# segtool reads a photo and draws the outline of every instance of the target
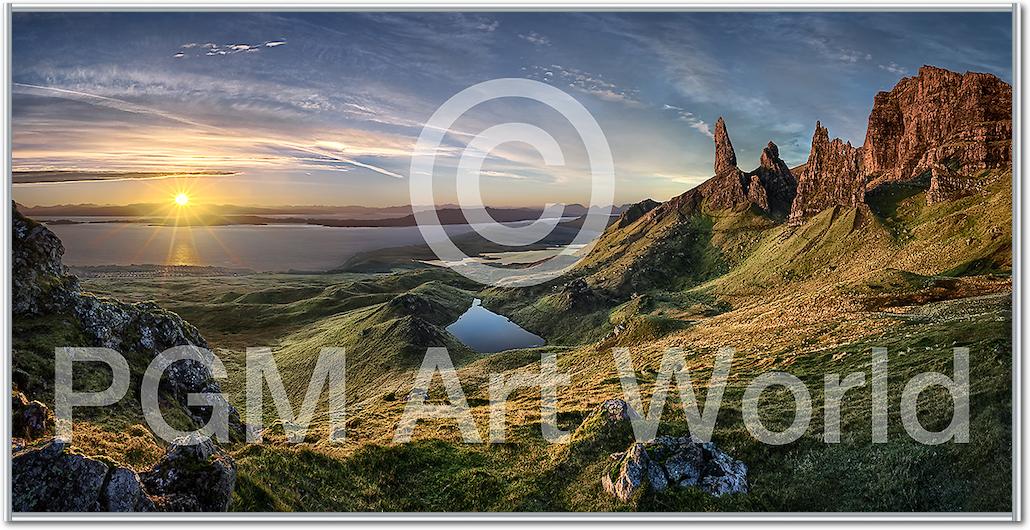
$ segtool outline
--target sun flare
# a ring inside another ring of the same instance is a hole
[[[186,206],[189,202],[189,196],[184,193],[180,193],[175,196],[174,200],[177,205],[182,206]]]

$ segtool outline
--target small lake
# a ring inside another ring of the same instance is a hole
[[[542,346],[546,343],[544,339],[522,328],[507,318],[491,311],[482,306],[480,299],[475,299],[471,307],[453,323],[445,329],[459,339],[463,344],[480,353],[494,353],[511,349],[525,348]]]

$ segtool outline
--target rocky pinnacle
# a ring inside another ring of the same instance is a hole
[[[717,176],[733,170],[737,170],[737,161],[733,147],[726,129],[725,123],[722,117],[719,117],[716,123],[714,135],[715,149],[715,156],[714,169]]]

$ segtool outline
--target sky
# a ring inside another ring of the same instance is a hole
[[[615,203],[669,199],[711,177],[713,158],[712,130],[718,117],[724,117],[742,170],[755,168],[763,146],[773,140],[790,166],[805,162],[817,119],[835,136],[861,145],[874,95],[928,64],[959,71],[989,72],[1012,82],[1012,21],[1010,13],[497,13],[296,13],[17,13],[13,14],[12,109],[15,171],[60,171],[58,182],[38,183],[25,173],[14,186],[14,199],[25,205],[161,203],[186,190],[195,202],[258,205],[393,205],[410,203],[408,174],[415,143],[427,120],[449,97],[477,83],[502,78],[527,78],[547,83],[571,95],[590,112],[606,136],[615,164]],[[530,123],[554,137],[563,152],[564,166],[545,165],[539,152],[519,141],[502,144],[487,155],[480,178],[483,202],[497,207],[589,202],[590,162],[576,129],[557,111],[525,98],[499,98],[474,107],[455,122],[438,151],[434,181],[437,203],[456,202],[455,169],[469,140],[488,128],[502,123]]]

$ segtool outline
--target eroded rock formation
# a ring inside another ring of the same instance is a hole
[[[852,147],[850,143],[837,138],[830,140],[828,130],[817,122],[808,159],[797,180],[797,192],[790,210],[789,224],[800,224],[806,218],[828,208],[835,206],[854,207],[864,202],[865,178],[861,170],[861,150]]]
[[[714,136],[715,148],[715,176],[698,187],[699,192],[708,208],[715,209],[743,209],[753,205],[768,213],[783,216],[788,212],[795,193],[797,182],[790,170],[780,158],[777,146],[771,142],[763,149],[759,167],[753,171],[746,173],[737,168],[737,159],[724,120],[720,117],[717,122]]]
[[[1010,85],[992,74],[969,72],[962,74],[930,66],[922,66],[917,76],[902,79],[891,91],[877,93],[869,119],[862,157],[863,169],[870,177],[870,184],[874,186],[882,182],[913,179],[934,168],[942,168],[969,173],[976,170],[1003,168],[1011,165],[1012,111],[1012,91]]]

